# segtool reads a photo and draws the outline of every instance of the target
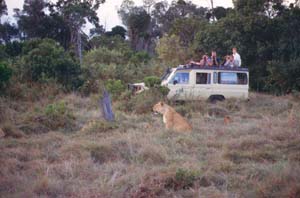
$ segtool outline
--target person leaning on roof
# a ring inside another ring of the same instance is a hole
[[[233,50],[232,51],[234,59],[234,66],[237,67],[241,67],[241,57],[237,51],[237,48],[235,47],[231,49]]]
[[[212,51],[211,54],[211,56],[208,60],[208,65],[211,66],[219,66],[220,65],[220,61],[218,57],[217,59],[217,55],[216,51]]]
[[[201,60],[200,61],[200,62],[191,61],[188,63],[193,64],[200,66],[208,66],[208,56],[207,55],[203,55]]]
[[[208,66],[208,56],[207,55],[203,55],[203,56],[200,62],[200,66]]]

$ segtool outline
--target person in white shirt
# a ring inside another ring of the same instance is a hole
[[[241,57],[237,52],[237,48],[233,47],[235,48],[232,48],[232,51],[234,59],[234,66],[237,67],[241,67]]]

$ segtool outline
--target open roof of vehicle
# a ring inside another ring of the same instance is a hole
[[[236,67],[231,67],[215,66],[203,66],[187,65],[182,65],[177,67],[177,70],[198,70],[196,69],[203,70],[215,70],[232,71],[240,71],[247,72],[249,71],[248,68]]]

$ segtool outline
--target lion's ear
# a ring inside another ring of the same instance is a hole
[[[160,102],[160,105],[163,106],[165,104],[162,102]]]

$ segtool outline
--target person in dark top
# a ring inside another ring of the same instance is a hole
[[[211,54],[211,56],[208,60],[208,65],[211,66],[219,66],[220,65],[220,61],[218,57],[217,58],[217,54],[216,51],[212,51]]]

